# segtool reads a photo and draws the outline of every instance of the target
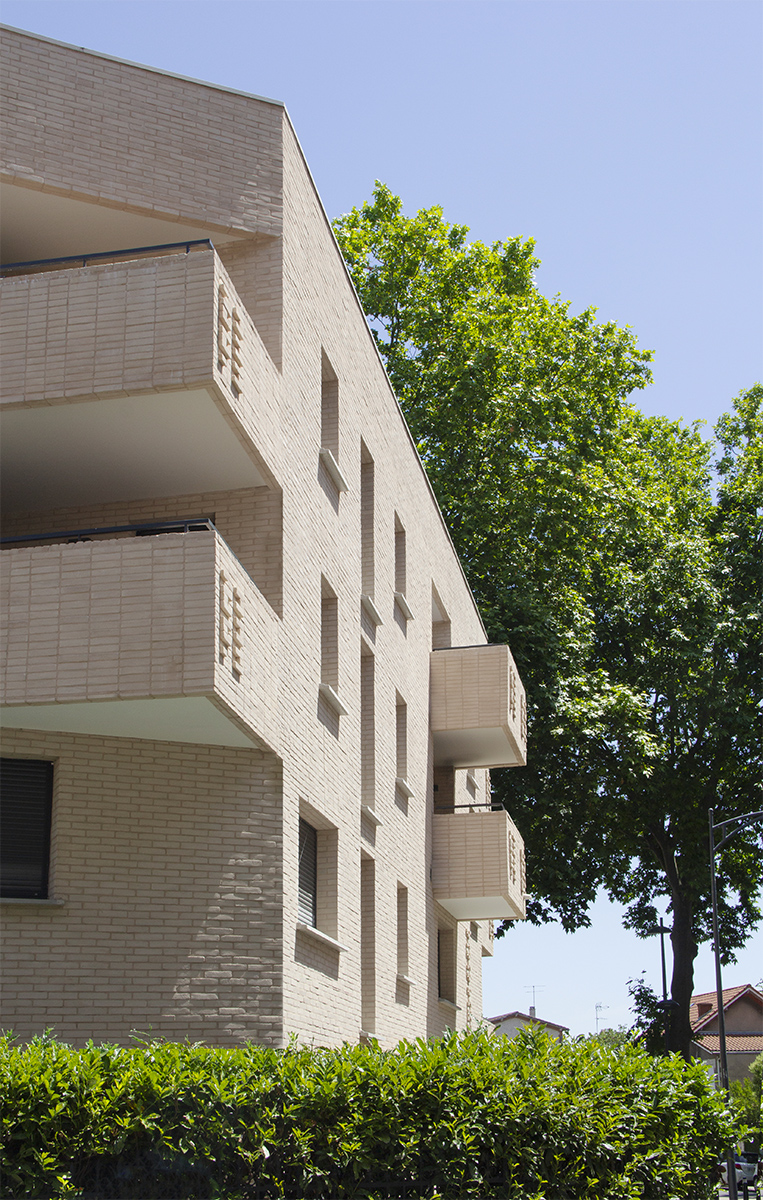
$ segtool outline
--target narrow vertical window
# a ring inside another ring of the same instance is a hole
[[[338,685],[338,599],[324,578],[322,584],[321,609],[321,683],[329,686],[336,692]]]
[[[408,888],[398,883],[397,894],[397,974],[407,978],[409,970],[409,944],[408,921]]]
[[[48,879],[53,779],[53,764],[48,762],[8,758],[0,760],[0,895],[11,898],[48,899]]]
[[[338,512],[339,493],[348,491],[348,485],[339,466],[340,419],[339,412],[339,385],[337,376],[326,355],[322,352],[321,381],[321,434],[320,457],[322,467],[328,477],[332,502]]]
[[[361,914],[360,937],[361,971],[361,1019],[363,1031],[372,1035],[376,1030],[376,935],[375,862],[372,858],[363,856],[361,860]]]
[[[322,351],[321,376],[321,447],[331,452],[335,459],[338,459],[339,449],[339,388],[337,376],[327,356]]]
[[[395,514],[394,537],[394,583],[395,617],[405,632],[407,622],[413,618],[413,614],[409,606],[406,593],[408,584],[407,571],[407,549],[406,532],[397,514]]]
[[[361,653],[360,678],[361,728],[360,732],[361,744],[361,802],[373,810],[375,806],[375,793],[376,789],[375,768],[376,737],[375,728],[375,660],[373,655],[364,648]]]
[[[300,817],[299,824],[299,859],[298,882],[298,920],[313,927],[317,927],[317,830]]]
[[[432,649],[439,649],[451,647],[451,622],[446,610],[436,590],[433,585],[432,592]]]
[[[402,780],[407,780],[408,772],[408,727],[407,704],[398,694],[396,698],[396,776]]]
[[[321,582],[320,674],[319,695],[319,718],[335,737],[339,737],[339,718],[347,715],[347,711],[339,697],[339,646],[338,599],[326,580],[322,577]]]
[[[406,536],[406,532],[400,521],[399,517],[395,513],[395,541],[394,545],[395,555],[394,563],[395,573],[395,592],[405,595],[407,588]]]
[[[395,731],[396,763],[395,794],[395,803],[407,815],[409,799],[413,797],[413,790],[408,779],[408,708],[404,700],[396,692]]]
[[[455,1005],[456,997],[456,987],[455,954],[456,950],[455,931],[451,929],[442,928],[437,931],[437,960],[438,990],[439,1000]]]
[[[375,584],[374,533],[374,462],[363,442],[361,445],[361,548],[362,592],[373,599]]]

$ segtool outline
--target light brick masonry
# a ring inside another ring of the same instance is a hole
[[[280,1046],[292,1035],[321,1045],[374,1036],[384,1043],[476,1023],[481,1015],[481,956],[492,952],[491,918],[524,913],[522,838],[504,813],[490,813],[489,766],[524,762],[524,692],[507,648],[486,648],[484,629],[282,105],[7,30],[3,32],[5,262],[109,253],[109,257],[11,268],[2,282],[3,537],[2,566],[4,757],[54,764],[48,898],[4,897],[3,1023],[25,1038],[51,1026],[65,1039],[128,1041],[132,1030],[230,1045],[249,1038]],[[300,909],[299,818],[316,831],[315,922]],[[116,252],[191,239],[213,244],[164,251]]]

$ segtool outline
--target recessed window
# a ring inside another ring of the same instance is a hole
[[[409,945],[408,922],[408,888],[398,883],[397,894],[397,972],[399,976],[407,977],[409,972]]]
[[[331,452],[334,458],[338,460],[339,448],[339,389],[338,378],[326,354],[322,351],[321,374],[321,447]]]
[[[376,934],[375,863],[373,859],[364,855],[361,859],[361,897],[360,946],[361,968],[361,1018],[363,1031],[371,1034],[376,1031]]]
[[[376,774],[375,770],[376,746],[375,713],[375,660],[373,655],[362,645],[360,665],[360,696],[361,718],[360,740],[361,754],[361,802],[374,810],[376,798]]]
[[[398,622],[405,632],[406,623],[414,617],[407,600],[407,555],[406,532],[397,514],[395,514],[394,537],[394,587],[395,615]]]
[[[298,918],[303,924],[317,927],[317,830],[301,818],[299,824],[299,851]]]
[[[328,685],[336,691],[338,686],[338,599],[326,581],[322,578],[321,617],[321,682]]]
[[[326,355],[322,352],[321,389],[321,433],[320,460],[322,467],[328,478],[331,493],[330,497],[335,508],[338,512],[339,494],[348,490],[348,484],[339,466],[339,385],[337,376]]]
[[[8,758],[0,760],[0,896],[11,898],[47,899],[53,780],[53,764],[48,762]]]
[[[433,585],[432,590],[432,649],[438,649],[450,647],[452,643],[451,621],[437,591]]]
[[[437,958],[438,994],[439,1000],[454,1004],[456,999],[456,953],[455,930],[442,928],[438,930],[437,941]]]
[[[374,462],[364,443],[361,441],[361,571],[362,577],[361,590],[363,594],[373,599],[375,586],[374,530],[375,493]]]
[[[301,801],[299,825],[298,914],[298,921],[301,925],[325,935],[332,940],[336,940],[338,929],[338,830],[313,807]]]
[[[408,729],[407,704],[397,693],[396,698],[396,776],[404,780],[408,778]]]

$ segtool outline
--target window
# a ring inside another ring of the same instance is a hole
[[[338,830],[318,811],[301,799],[299,826],[298,909],[297,916],[299,924],[307,928],[304,932],[313,931],[332,941],[336,940],[338,929]],[[334,949],[344,949],[335,945]]]
[[[456,946],[454,929],[438,929],[437,942],[438,995],[440,1000],[455,1005],[456,993],[456,963],[455,958]]]
[[[338,687],[339,683],[339,629],[338,598],[323,576],[321,582],[321,618],[320,641],[321,670],[319,689],[319,717],[335,737],[339,737],[339,718],[347,715],[347,710],[340,699]]]
[[[407,736],[407,703],[396,693],[396,775],[399,779],[407,780],[408,771]]]
[[[338,684],[338,600],[325,579],[322,579],[321,618],[321,682],[329,686],[336,692]]]
[[[376,939],[375,860],[365,855],[361,859],[361,915],[360,938],[361,976],[361,1018],[363,1031],[370,1034],[376,1031]]]
[[[339,447],[339,388],[337,376],[326,354],[322,351],[321,374],[321,447],[331,453],[335,460],[338,459]]]
[[[396,758],[395,801],[397,805],[406,814],[408,810],[408,801],[415,795],[408,779],[408,714],[407,705],[400,695],[396,693],[395,734]]]
[[[48,878],[53,779],[53,763],[9,758],[0,760],[0,896],[11,898],[48,899]]]
[[[363,442],[361,442],[361,568],[362,580],[361,589],[363,594],[373,599],[375,583],[374,538],[374,462]]]
[[[395,541],[394,546],[395,592],[404,595],[406,594],[407,574],[406,551],[406,534],[398,516],[395,513]]]
[[[298,918],[300,922],[315,927],[317,926],[317,830],[300,817],[299,826],[299,866],[298,899]]]
[[[375,730],[375,658],[365,647],[361,645],[360,678],[360,695],[361,717],[360,742],[361,750],[361,802],[373,810],[375,806],[375,793],[376,789],[375,770],[376,743]]]
[[[405,633],[407,622],[413,618],[413,614],[408,603],[406,595],[407,585],[407,558],[406,533],[397,514],[395,514],[394,553],[394,586],[395,618],[402,629]]]
[[[397,975],[407,978],[409,969],[409,945],[408,922],[408,888],[398,883],[397,894]]]
[[[451,646],[451,622],[446,610],[436,590],[433,585],[432,592],[432,649],[446,648]]]
[[[320,461],[329,479],[332,490],[332,502],[338,511],[339,494],[348,490],[348,485],[339,467],[339,385],[337,376],[326,355],[322,351],[321,380],[321,432]]]

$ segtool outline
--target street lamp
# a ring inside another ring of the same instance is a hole
[[[672,999],[668,1000],[667,993],[666,961],[665,957],[664,934],[672,932],[670,928],[664,924],[661,917],[657,931],[660,936],[662,983],[662,1000],[657,1006],[663,1010],[664,1022],[665,1054],[670,1052],[670,1010],[679,1007],[678,1003]]]
[[[713,939],[714,947],[720,1059],[719,1066],[720,1082],[730,1100],[725,1022],[719,936],[715,858],[720,851],[739,830],[749,824],[763,822],[763,810],[727,819],[714,824],[714,811],[711,807],[708,811],[709,821],[709,838]],[[738,1196],[736,1181],[735,1156],[732,1149],[727,1160],[728,1170],[729,1200],[737,1200]],[[721,839],[716,842],[716,831],[721,831]],[[731,827],[726,834],[722,832],[727,827]]]

